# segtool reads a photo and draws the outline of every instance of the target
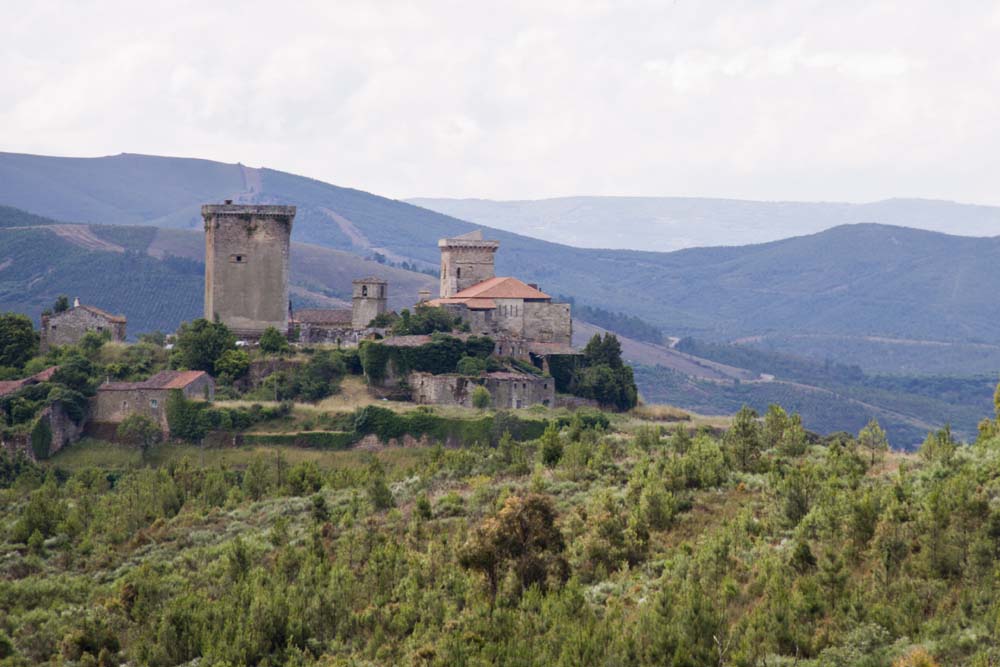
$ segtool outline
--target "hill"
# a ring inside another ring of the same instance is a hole
[[[640,317],[676,336],[692,335],[709,340],[751,339],[755,345],[766,345],[770,337],[804,336],[811,356],[843,356],[846,363],[887,363],[900,347],[900,369],[880,367],[879,371],[944,372],[939,364],[931,371],[911,362],[922,355],[907,354],[912,341],[931,341],[948,346],[973,343],[1000,345],[1000,305],[993,297],[1000,288],[1000,265],[995,261],[1000,239],[976,239],[876,224],[839,226],[816,234],[743,247],[701,248],[668,253],[573,248],[493,229],[486,232],[502,241],[497,270],[535,282],[551,293],[574,297],[579,304]],[[0,154],[0,202],[59,219],[95,223],[138,224],[200,230],[199,204],[226,198],[289,203],[299,206],[294,240],[364,256],[383,255],[390,263],[406,261],[428,271],[438,265],[436,239],[473,230],[472,224],[405,203],[281,172],[200,160],[131,155],[86,159]],[[968,367],[973,349],[945,349],[945,354]],[[992,350],[987,372],[999,367],[1000,350]],[[910,208],[900,203],[893,214],[905,219]],[[911,213],[918,222],[930,215]]]
[[[35,319],[60,294],[80,297],[82,301],[129,317],[129,336],[153,330],[174,331],[180,322],[202,316],[204,239],[202,232],[129,226],[64,224],[49,220],[44,225],[14,227],[2,225],[6,211],[0,211],[0,311],[10,310],[27,313]],[[361,275],[377,274],[390,280],[390,306],[397,309],[411,305],[421,287],[433,288],[437,280],[425,275],[387,266],[344,252],[302,243],[293,243],[291,282],[294,306],[349,307],[352,280]]]
[[[538,200],[500,201],[477,199],[413,198],[407,202],[462,219],[541,239],[588,248],[612,248],[669,251],[692,247],[753,244],[813,233],[844,224],[875,223],[910,227],[970,236],[990,236],[1000,229],[1000,207],[969,205],[946,201],[915,199],[894,199],[862,204],[819,202],[772,202],[706,198],[581,196]]]
[[[958,447],[943,433],[919,456],[870,450],[851,438],[814,439],[778,415],[767,429],[745,421],[725,435],[707,429],[692,436],[683,420],[662,438],[655,424],[613,414],[595,427],[559,413],[531,412],[531,418],[561,418],[540,439],[498,437],[496,448],[470,441],[452,449],[434,443],[366,450],[282,446],[282,433],[259,434],[245,447],[209,447],[170,442],[140,449],[89,441],[62,450],[41,467],[0,453],[0,644],[8,664],[263,665],[535,665],[887,667],[982,666],[996,664],[1000,438]],[[377,423],[403,418],[389,407],[332,410],[298,405],[287,415],[259,425],[284,431],[292,423]],[[511,416],[464,412],[488,434],[511,423]],[[410,413],[425,422],[443,416],[436,410]]]

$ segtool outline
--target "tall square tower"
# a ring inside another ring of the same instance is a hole
[[[352,327],[356,330],[366,329],[371,321],[387,311],[387,281],[376,277],[353,280],[352,311]]]
[[[478,230],[458,237],[441,239],[438,243],[441,253],[440,286],[440,298],[447,298],[471,286],[495,277],[494,257],[500,242],[493,240],[484,240],[482,232]]]
[[[296,207],[287,206],[232,204],[229,200],[223,205],[206,205],[202,207],[206,238],[204,318],[211,320],[218,318],[238,336],[257,337],[269,326],[287,332],[289,310],[288,285],[290,238]]]

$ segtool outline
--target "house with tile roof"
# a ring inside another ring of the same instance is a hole
[[[52,346],[70,345],[75,344],[88,332],[94,332],[100,334],[107,333],[113,342],[125,342],[127,319],[122,315],[114,315],[94,306],[82,305],[77,297],[71,309],[51,314],[43,314],[41,318],[40,343],[41,351],[45,352]]]
[[[443,307],[468,325],[473,333],[490,336],[500,341],[510,339],[512,345],[520,343],[537,343],[557,346],[563,353],[571,353],[572,321],[569,304],[553,302],[552,297],[539,289],[537,285],[526,283],[516,278],[495,276],[494,256],[500,242],[484,240],[480,231],[460,237],[440,240],[441,256],[441,292],[439,298],[429,301],[427,305]]]
[[[96,395],[91,403],[91,421],[98,424],[118,424],[131,414],[144,414],[159,423],[164,434],[169,435],[169,429],[166,412],[167,401],[172,391],[180,391],[187,399],[212,401],[214,397],[215,384],[213,378],[203,371],[163,371],[142,382],[108,382],[98,387]]]

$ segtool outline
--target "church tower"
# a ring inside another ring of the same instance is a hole
[[[379,315],[387,311],[387,282],[381,278],[373,277],[353,280],[352,319],[352,327],[355,331],[367,328],[370,322]]]
[[[441,253],[440,286],[440,298],[447,298],[471,286],[495,277],[494,258],[499,245],[499,241],[483,239],[482,232],[478,230],[458,237],[441,239],[438,243]]]

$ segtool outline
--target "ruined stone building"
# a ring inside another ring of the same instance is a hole
[[[288,286],[290,239],[296,208],[292,206],[233,204],[229,201],[221,205],[206,205],[202,207],[206,237],[204,317],[209,320],[217,319],[226,325],[240,338],[256,338],[270,326],[287,333],[289,327]]]
[[[387,312],[388,294],[388,285],[385,280],[377,277],[369,277],[352,281],[352,309],[304,309],[293,312],[292,325],[299,333],[299,341],[305,343],[325,343],[349,346],[356,345],[360,339],[368,334],[371,322],[378,316]]]
[[[524,344],[542,344],[550,347],[552,351],[570,352],[572,333],[572,320],[569,304],[553,303],[552,297],[538,289],[536,285],[525,283],[514,277],[495,277],[494,257],[500,242],[483,240],[480,231],[456,238],[440,240],[441,258],[441,290],[439,298],[429,301],[429,305],[443,307],[468,324],[472,332],[493,337],[501,344],[509,338],[509,346],[527,349]]]
[[[87,332],[91,331],[99,334],[108,333],[114,342],[125,342],[127,319],[122,315],[114,315],[93,306],[81,305],[77,297],[72,308],[59,313],[42,315],[40,335],[41,352],[46,352],[51,346],[69,345],[77,343]]]
[[[214,380],[204,371],[163,371],[144,381],[138,382],[110,382],[99,386],[95,397],[91,402],[91,421],[100,424],[118,424],[131,414],[141,414],[149,417],[159,423],[164,434],[169,435],[166,410],[166,404],[172,390],[180,390],[187,399],[213,401],[215,387]]]
[[[549,406],[555,405],[555,382],[553,378],[512,371],[487,372],[479,376],[465,376],[457,374],[410,373],[408,380],[412,400],[418,404],[451,405],[473,408],[472,393],[476,386],[483,386],[490,393],[491,407],[498,409],[518,409],[538,404]]]

